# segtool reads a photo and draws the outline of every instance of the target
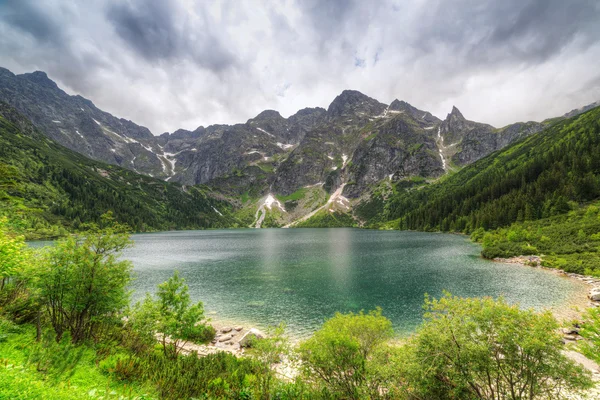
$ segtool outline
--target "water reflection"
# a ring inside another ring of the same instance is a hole
[[[328,232],[327,236],[329,247],[328,260],[331,267],[331,275],[337,291],[344,295],[346,301],[350,301],[352,284],[351,267],[351,254],[352,249],[350,243],[350,236],[353,231],[345,229],[337,231],[331,228]]]
[[[539,270],[491,263],[477,257],[479,248],[461,237],[454,235],[345,229],[264,229],[254,230],[195,231],[134,235],[135,247],[125,252],[125,257],[133,261],[138,279],[132,284],[135,298],[155,289],[157,284],[167,279],[178,268],[188,282],[192,299],[204,301],[207,310],[216,313],[213,318],[238,319],[264,326],[286,321],[292,332],[299,336],[309,334],[334,313],[372,309],[380,305],[397,330],[410,331],[421,321],[423,293],[440,296],[444,289],[461,296],[505,295],[508,301],[519,302],[524,306],[537,308],[560,303],[579,287],[568,280],[563,280]]]

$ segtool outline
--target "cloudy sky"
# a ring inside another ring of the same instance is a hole
[[[596,0],[371,0],[227,0],[221,1],[167,0],[0,0],[0,65],[18,73],[43,70],[67,92],[87,97],[102,109],[149,127],[156,134],[181,128],[193,129],[200,125],[243,122],[265,109],[275,109],[287,116],[306,106],[326,106],[344,89],[355,89],[384,102],[399,98],[443,118],[455,104],[467,118],[500,126],[519,120],[540,120],[600,100],[600,1]]]

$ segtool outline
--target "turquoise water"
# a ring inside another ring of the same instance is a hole
[[[133,284],[134,299],[138,299],[146,292],[152,292],[176,270],[187,280],[192,298],[204,301],[207,314],[215,320],[232,320],[263,327],[285,321],[292,336],[302,337],[311,333],[336,312],[368,310],[380,306],[400,334],[412,331],[421,322],[424,293],[439,297],[444,289],[459,296],[504,296],[507,300],[538,309],[562,304],[578,286],[574,282],[537,269],[489,262],[479,257],[480,248],[464,237],[456,235],[390,231],[339,229],[283,229],[184,231],[133,235],[134,247],[126,251],[124,256],[133,262],[136,278]]]

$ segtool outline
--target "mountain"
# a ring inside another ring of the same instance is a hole
[[[306,108],[287,118],[272,110],[266,110],[242,124],[201,126],[192,131],[183,129],[155,137],[148,129],[100,110],[90,101],[80,96],[69,96],[42,72],[16,75],[5,69],[0,69],[0,97],[30,119],[45,135],[68,148],[96,160],[123,167],[139,173],[187,186],[207,185],[230,200],[239,209],[238,216],[248,225],[256,226],[259,219],[269,226],[277,226],[306,221],[306,217],[316,212],[348,212],[354,205],[379,194],[387,196],[396,187],[410,187],[421,182],[433,182],[515,142],[542,130],[561,118],[542,122],[517,123],[500,128],[466,119],[456,107],[442,120],[401,100],[394,100],[389,106],[355,90],[346,90],[336,97],[327,108]],[[282,207],[266,207],[275,204],[271,199],[277,199]],[[585,108],[567,114],[582,112]]]
[[[357,215],[373,226],[384,225],[401,229],[454,231],[471,232],[477,228],[490,229],[509,225],[514,222],[535,220],[562,214],[570,209],[569,202],[583,203],[597,199],[600,193],[600,106],[582,114],[563,120],[535,134],[529,136],[464,168],[458,172],[438,182],[422,186],[419,190],[401,189],[387,197],[375,196],[356,207]]]
[[[101,215],[110,210],[118,221],[129,225],[137,231],[203,228],[235,226],[237,222],[230,214],[232,206],[206,187],[185,187],[139,174],[123,168],[91,160],[54,142],[45,136],[22,115],[4,103],[0,103],[0,214],[8,217],[10,223],[16,231],[23,233],[29,238],[54,237],[79,228],[82,223],[99,222]]]
[[[45,135],[66,147],[96,160],[118,165],[153,176],[168,177],[170,164],[166,156],[159,156],[161,150],[151,132],[146,128],[124,119],[117,118],[99,109],[90,101],[80,96],[70,96],[62,90],[43,72],[38,71],[19,75],[15,75],[4,68],[0,68],[0,100],[8,103],[33,122]]]

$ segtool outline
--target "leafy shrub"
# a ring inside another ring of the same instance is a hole
[[[574,391],[589,388],[592,384],[589,372],[564,356],[559,345],[562,336],[557,332],[558,324],[549,311],[539,314],[529,310],[521,310],[515,305],[509,305],[502,299],[495,301],[491,298],[465,299],[446,295],[438,300],[426,300],[425,322],[408,344],[402,362],[399,367],[406,378],[406,391],[417,398],[438,399],[566,399],[565,390]]]
[[[382,316],[381,309],[377,309],[366,314],[362,312],[358,314],[337,314],[332,318],[324,323],[323,327],[309,339],[301,344],[299,350],[303,365],[303,373],[308,381],[321,388],[323,392],[334,398],[342,398],[355,399],[365,396],[375,396],[379,389],[377,383],[369,379],[370,363],[380,347],[393,335],[391,322],[386,318]]]

